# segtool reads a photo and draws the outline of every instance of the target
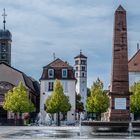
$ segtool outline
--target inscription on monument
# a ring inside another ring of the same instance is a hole
[[[126,98],[115,98],[115,109],[127,110],[126,109]]]

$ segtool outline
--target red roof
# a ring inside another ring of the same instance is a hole
[[[65,62],[58,58],[58,59],[55,60],[49,64],[43,67],[43,72],[41,77],[40,80],[44,80],[55,79],[60,79],[71,80],[75,80],[75,76],[73,67],[71,66],[66,62]],[[53,69],[54,71],[54,77],[52,78],[51,79],[48,75],[48,71],[49,69]],[[62,69],[67,69],[67,74],[68,74],[67,78],[63,78],[62,75]]]
[[[72,66],[71,66],[66,62],[62,61],[61,59],[57,58],[57,59],[45,66],[43,67],[46,68],[51,68],[49,67],[54,68],[72,68]]]
[[[130,72],[140,72],[140,50],[138,50],[129,61],[128,64],[128,68]]]

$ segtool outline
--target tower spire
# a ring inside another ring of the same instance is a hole
[[[9,65],[11,65],[11,49],[12,35],[9,30],[6,30],[5,27],[6,19],[5,19],[7,15],[6,14],[5,9],[4,7],[2,15],[3,17],[3,28],[4,29],[0,30],[0,63],[3,62]]]
[[[82,54],[82,50],[80,48],[80,56]]]
[[[6,16],[5,7],[3,10],[3,15],[2,13],[3,18],[3,22],[4,30],[5,30],[6,18],[7,14]]]
[[[121,6],[123,5],[119,5],[119,6],[116,11],[125,11],[125,9]]]

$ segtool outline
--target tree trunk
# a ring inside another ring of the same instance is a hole
[[[14,123],[16,127],[17,124],[17,112],[15,112],[14,115]]]
[[[57,126],[60,126],[60,112],[57,112]]]
[[[22,117],[22,113],[19,113],[19,118],[21,121]]]
[[[19,125],[23,125],[22,122],[22,113],[20,111],[19,116]]]
[[[97,113],[97,121],[101,121],[101,113]]]

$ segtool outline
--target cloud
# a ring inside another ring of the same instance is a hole
[[[106,89],[110,81],[111,65],[112,42],[113,28],[113,20],[114,12],[120,3],[127,9],[128,17],[128,28],[129,50],[129,56],[131,56],[135,51],[134,47],[137,41],[139,43],[139,27],[140,15],[139,17],[140,10],[136,0],[127,0],[127,2],[123,0],[114,1],[110,0],[105,1],[101,0],[34,0],[13,0],[15,1],[7,0],[0,0],[0,10],[2,14],[4,6],[8,15],[7,20],[6,27],[11,31],[13,36],[12,39],[12,65],[17,68],[23,71],[27,74],[37,79],[40,78],[43,66],[49,64],[53,59],[53,53],[55,52],[57,57],[69,62],[72,65],[74,65],[74,58],[79,52],[81,48],[83,52],[88,58],[88,86],[90,86],[97,77],[101,77],[105,84]],[[2,29],[2,16],[1,18],[0,25]]]

